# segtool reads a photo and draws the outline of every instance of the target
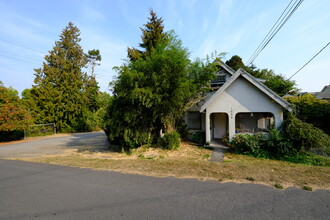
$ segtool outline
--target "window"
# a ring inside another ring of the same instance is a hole
[[[269,131],[269,130],[274,124],[274,118],[273,114],[269,113],[255,113],[251,112],[253,113],[238,113],[235,118],[236,118],[236,132],[239,133],[243,132],[252,133]]]
[[[226,82],[226,76],[224,75],[219,75],[221,76],[217,76],[216,80],[219,82]]]
[[[192,129],[199,130],[201,129],[201,114],[198,112],[188,112],[188,122],[187,120],[188,129]]]
[[[220,87],[222,85],[226,82],[226,75],[218,75],[211,83],[211,87]]]

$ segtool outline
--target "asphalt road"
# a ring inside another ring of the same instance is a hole
[[[104,171],[96,171],[85,169],[7,160],[1,159],[0,164],[0,219],[330,219],[330,192],[321,190],[310,192],[293,188],[282,190],[260,185],[250,184],[221,183],[209,181],[200,181],[193,179],[158,178]]]
[[[58,154],[62,153],[67,149],[77,149],[84,150],[86,149],[98,151],[99,150],[105,150],[109,148],[109,144],[106,136],[104,132],[100,131],[100,132],[79,133],[71,134],[64,136],[58,136],[50,137],[46,139],[39,139],[31,141],[24,142],[18,143],[9,143],[5,145],[0,145],[0,158],[7,158],[30,157],[37,157],[41,154]]]

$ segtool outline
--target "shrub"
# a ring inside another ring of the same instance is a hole
[[[230,143],[233,146],[236,153],[254,156],[261,158],[277,159],[295,163],[300,163],[318,166],[330,166],[330,158],[316,155],[307,151],[308,150],[322,149],[324,153],[329,151],[330,144],[329,137],[320,130],[295,118],[290,118],[286,123],[284,132],[273,128],[267,135],[255,134],[241,134],[236,136]],[[307,133],[309,132],[315,132],[313,133]]]
[[[284,131],[285,136],[293,142],[293,146],[298,152],[302,150],[308,151],[313,149],[316,150],[316,149],[321,150],[326,153],[330,152],[330,137],[323,132],[322,130],[300,120],[292,115],[289,114],[283,125]]]
[[[264,148],[266,150],[269,152],[271,157],[277,158],[282,156],[285,155],[291,154],[295,152],[294,148],[293,150],[293,145],[291,141],[286,139],[281,131],[277,129],[271,129],[265,141]]]
[[[161,138],[159,142],[160,146],[161,146],[166,149],[172,150],[173,149],[178,149],[180,147],[181,139],[179,133],[175,131],[173,131],[171,132],[165,133],[163,137]]]
[[[330,121],[330,102],[325,100],[318,100],[310,94],[306,94],[304,95],[292,97],[287,98],[287,99],[290,103],[295,111],[295,113],[296,117],[305,122],[312,124],[312,125],[321,129],[330,136],[330,129],[329,125]]]
[[[263,135],[259,134],[251,134],[253,135],[247,134],[239,134],[241,135],[237,135],[231,142],[231,146],[232,144],[235,148],[236,152],[241,154],[252,155],[258,157],[267,157],[267,152],[261,147],[264,145],[265,139]]]
[[[205,145],[205,141],[206,137],[205,132],[201,131],[197,131],[199,132],[195,132],[192,136],[193,141],[196,142],[199,146],[203,146]]]

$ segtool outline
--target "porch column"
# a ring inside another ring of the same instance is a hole
[[[210,142],[209,143],[211,142],[210,126],[210,114],[206,108],[205,119],[205,130],[206,138],[206,142]]]
[[[281,125],[283,121],[283,111],[279,111],[277,112],[273,112],[275,123],[275,128],[279,128]]]
[[[231,113],[227,113],[228,115],[228,126],[229,140],[231,140],[235,135],[235,115],[232,111]]]

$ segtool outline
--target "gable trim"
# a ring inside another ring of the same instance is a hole
[[[212,97],[205,103],[201,106],[200,112],[202,112],[224,91],[241,75],[243,77],[252,84],[260,90],[265,94],[276,102],[284,108],[288,110],[288,111],[292,111],[292,110],[289,103],[283,99],[278,95],[263,84],[255,79],[254,77],[245,71],[241,68],[240,68],[219,90],[214,93]]]
[[[220,60],[216,60],[214,63],[218,64],[226,70],[229,74],[234,75],[235,73],[235,72],[232,68],[222,61]]]

